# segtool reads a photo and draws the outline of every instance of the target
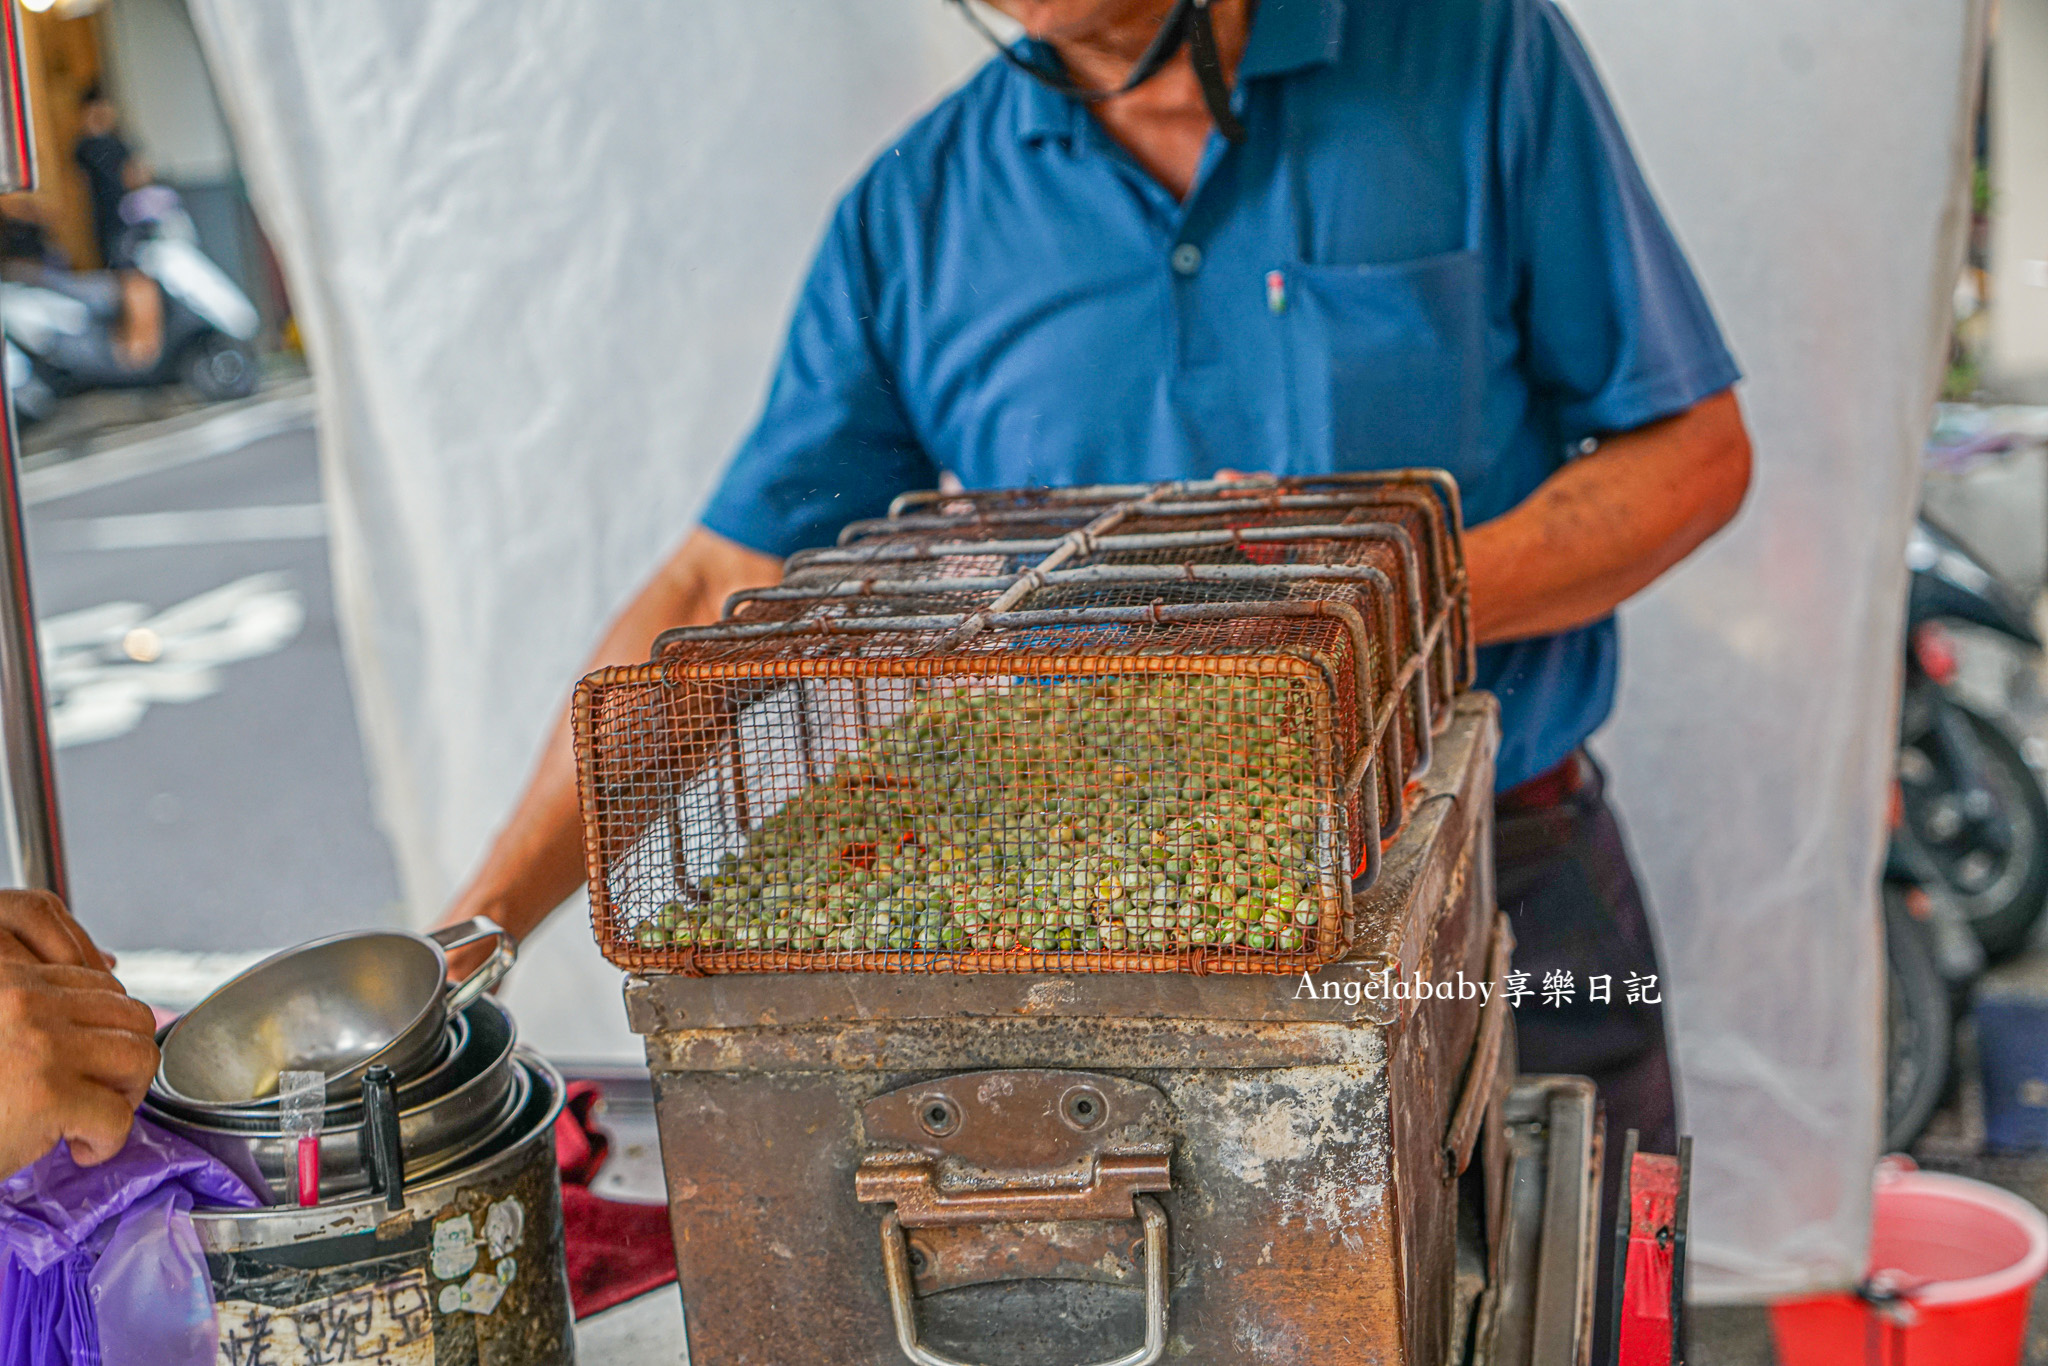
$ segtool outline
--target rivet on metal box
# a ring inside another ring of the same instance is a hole
[[[904,495],[883,518],[849,525],[838,546],[791,556],[781,586],[735,595],[719,624],[665,632],[645,665],[598,670],[578,686],[573,711],[594,926],[607,958],[631,971],[1298,972],[1344,952],[1354,893],[1369,885],[1473,662],[1456,484],[1437,471]]]

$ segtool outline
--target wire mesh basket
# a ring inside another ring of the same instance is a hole
[[[719,624],[665,632],[645,665],[598,670],[578,686],[573,710],[594,929],[608,959],[632,971],[1303,971],[1344,952],[1353,894],[1369,884],[1472,662],[1456,487],[1446,474],[1418,472],[904,496],[880,519],[849,525],[838,546],[791,556],[780,586],[735,595]]]

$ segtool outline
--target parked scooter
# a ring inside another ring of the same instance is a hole
[[[196,230],[176,193],[163,186],[145,186],[122,201],[128,225],[127,249],[137,269],[159,287],[164,298],[163,336],[153,363],[137,366],[123,360],[114,345],[122,310],[121,292],[112,273],[80,273],[48,268],[28,280],[11,280],[0,286],[0,317],[8,343],[28,360],[28,372],[18,380],[11,364],[7,377],[21,415],[30,421],[47,415],[58,397],[94,389],[152,387],[183,381],[209,401],[244,397],[253,392],[258,374],[252,343],[261,323],[256,309],[241,290],[198,246]]]
[[[24,423],[40,420],[48,415],[55,402],[55,397],[35,374],[33,364],[28,357],[10,338],[4,342],[4,382],[14,398],[17,415]],[[30,410],[23,411],[23,403],[28,403]]]
[[[1907,556],[1912,573],[1907,612],[1908,635],[1901,709],[1898,773],[1904,806],[1902,830],[1912,836],[1925,862],[1949,890],[1992,962],[2003,961],[2023,948],[2048,905],[2048,799],[2020,748],[1997,721],[1965,706],[1954,693],[1958,654],[1945,622],[1962,621],[1985,627],[2035,651],[2043,648],[2026,606],[1954,537],[1922,518],[1908,541]]]
[[[1948,1084],[1952,1024],[1986,964],[2019,952],[2048,905],[2048,801],[2022,752],[1996,721],[1966,706],[1954,695],[1957,650],[1944,622],[1965,621],[1991,629],[2033,649],[2043,648],[2023,604],[1952,535],[1922,518],[1916,525],[1906,548],[1911,577],[1892,828],[1883,887],[1888,959],[1888,1038],[1887,1146],[1905,1149],[1924,1128]]]

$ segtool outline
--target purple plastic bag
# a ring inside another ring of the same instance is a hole
[[[106,1362],[159,1366],[214,1366],[218,1348],[218,1329],[205,1257],[190,1217],[193,1195],[183,1184],[169,1184],[129,1208],[114,1227],[88,1279],[101,1353]]]
[[[17,1259],[9,1258],[0,1279],[0,1361],[10,1366],[100,1366],[102,1361],[87,1282],[92,1259],[88,1253],[79,1253],[40,1273],[29,1272]]]
[[[243,1181],[202,1150],[138,1117],[122,1152],[97,1167],[78,1167],[63,1144],[0,1185],[0,1251],[7,1258],[0,1288],[0,1361],[37,1366],[100,1366],[102,1360],[126,1366],[211,1366],[218,1346],[209,1276],[189,1213],[195,1204],[255,1208],[260,1202]]]

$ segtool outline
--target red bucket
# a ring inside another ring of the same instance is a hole
[[[1879,1166],[1866,1294],[1843,1293],[1781,1302],[1771,1307],[1772,1327],[1780,1366],[2019,1366],[2032,1289],[2048,1266],[2048,1217],[2026,1201],[1997,1188],[1965,1178],[1917,1171],[1907,1159],[1891,1158]]]

